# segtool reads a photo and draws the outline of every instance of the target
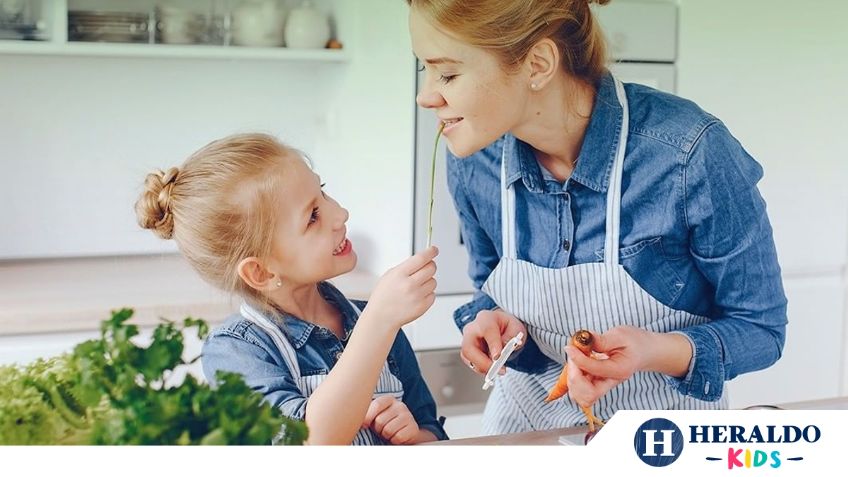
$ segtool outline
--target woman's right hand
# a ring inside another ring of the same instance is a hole
[[[514,316],[501,310],[483,310],[477,313],[476,319],[464,327],[462,339],[461,358],[471,369],[480,374],[487,373],[494,360],[498,358],[505,343],[521,332],[527,337],[527,329],[523,322]]]
[[[430,308],[434,302],[435,296],[436,281],[434,277],[436,266],[434,259],[438,254],[438,250],[434,245],[412,256],[386,272],[377,283],[369,299],[367,309],[378,316],[400,327],[418,318]]]

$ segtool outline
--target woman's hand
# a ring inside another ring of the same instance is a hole
[[[674,376],[681,376],[686,374],[692,355],[692,351],[688,339],[678,334],[653,333],[643,329],[630,326],[618,326],[594,337],[593,350],[602,356],[589,357],[570,345],[565,349],[568,356],[569,394],[580,406],[589,406],[621,382],[629,378],[637,371],[655,371]]]
[[[372,401],[366,414],[362,427],[372,429],[384,440],[396,445],[411,444],[418,442],[420,431],[416,421],[406,405],[401,401],[388,394],[377,398]]]
[[[525,324],[509,313],[499,310],[484,310],[479,312],[474,320],[463,328],[461,359],[474,371],[481,374],[487,373],[494,360],[498,358],[503,348],[504,344],[520,332],[524,333],[525,341],[527,337],[527,330]]]
[[[433,278],[436,271],[436,265],[433,260],[438,254],[438,249],[432,246],[416,254],[390,269],[381,277],[371,295],[367,307],[371,313],[379,316],[381,320],[387,320],[400,327],[418,318],[431,307],[435,299],[436,280]]]

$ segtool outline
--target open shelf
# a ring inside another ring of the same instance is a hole
[[[350,59],[345,49],[296,49],[281,47],[251,47],[208,45],[179,45],[157,44],[64,42],[42,41],[25,41],[4,40],[0,42],[0,54],[64,56],[115,57],[222,59],[258,59],[325,62],[345,62]]]

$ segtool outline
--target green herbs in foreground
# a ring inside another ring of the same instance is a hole
[[[435,178],[436,162],[439,140],[445,126],[445,122],[441,122],[436,136],[432,158],[431,165],[430,190],[429,197],[429,203],[427,229],[427,238],[426,247],[430,247],[432,244],[432,221],[434,198]]]
[[[48,359],[40,359],[26,366],[0,366],[0,445],[55,444],[153,444],[157,445],[188,444],[268,444],[301,444],[306,440],[307,430],[304,423],[287,419],[249,388],[236,373],[218,373],[218,387],[212,389],[189,374],[182,378],[183,367],[192,363],[183,360],[183,331],[194,329],[201,340],[209,329],[204,321],[187,318],[180,324],[166,322],[155,327],[150,345],[143,348],[132,342],[139,333],[137,326],[126,323],[134,312],[123,308],[101,324],[101,338],[79,344],[72,352]]]

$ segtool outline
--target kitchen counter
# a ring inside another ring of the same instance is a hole
[[[111,310],[126,307],[135,309],[133,322],[141,326],[152,326],[159,322],[160,317],[176,320],[189,316],[203,319],[212,324],[220,322],[239,307],[240,300],[231,298],[202,281],[181,256],[174,253],[148,256],[131,256],[27,261],[0,263],[0,336],[97,330],[101,321],[109,318]],[[355,270],[332,281],[348,298],[367,299],[378,277],[366,272]]]
[[[520,433],[460,439],[422,444],[423,445],[560,445],[559,440],[560,436],[583,436],[588,430],[588,426],[582,426],[541,431],[535,431]],[[777,408],[788,410],[848,410],[848,396],[836,398],[778,404]]]

